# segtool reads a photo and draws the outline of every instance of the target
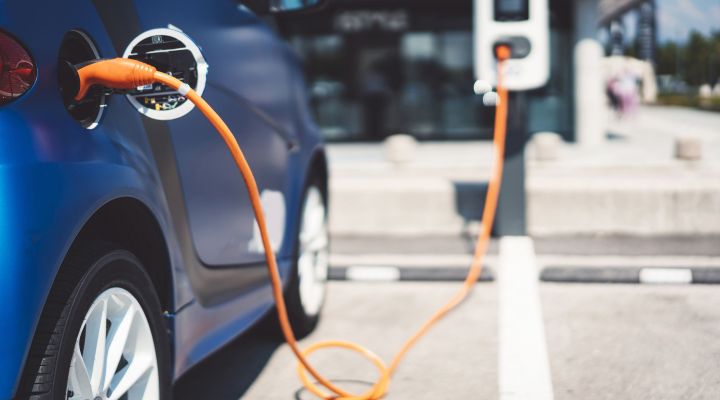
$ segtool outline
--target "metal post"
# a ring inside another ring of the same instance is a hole
[[[526,201],[525,178],[525,159],[524,152],[527,135],[528,120],[527,99],[525,92],[510,92],[508,108],[510,113],[508,120],[504,170],[494,231],[495,236],[511,236],[526,235]]]
[[[655,0],[647,0],[639,6],[637,40],[638,48],[637,50],[638,58],[649,62],[655,65],[655,54],[657,30],[656,21],[656,13]]]

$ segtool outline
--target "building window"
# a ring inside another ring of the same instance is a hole
[[[363,140],[381,140],[392,133],[408,133],[420,139],[432,140],[478,138],[488,129],[481,121],[473,91],[473,48],[470,12],[460,16],[402,15],[397,11],[361,11],[336,15],[332,25],[324,32],[300,32],[291,35],[291,42],[305,64],[311,100],[317,122],[327,140],[334,141]]]

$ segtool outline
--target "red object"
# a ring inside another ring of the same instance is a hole
[[[27,50],[12,36],[0,30],[0,106],[4,105],[12,101],[21,96],[31,88],[37,77],[37,70],[34,61]]]

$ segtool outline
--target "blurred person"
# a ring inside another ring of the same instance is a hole
[[[639,106],[640,100],[637,76],[629,69],[625,69],[617,85],[620,91],[622,107],[622,115],[627,116],[635,113]]]
[[[626,68],[621,71],[618,75],[611,78],[608,83],[607,90],[612,106],[616,111],[619,118],[626,117],[635,113],[639,107],[640,99],[639,89],[638,85],[637,78],[631,70]]]
[[[611,78],[606,85],[606,95],[612,109],[616,114],[619,118],[621,111],[621,101],[616,89],[617,79]]]

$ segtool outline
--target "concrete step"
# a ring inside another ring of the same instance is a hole
[[[664,171],[649,172],[644,169],[640,174],[629,170],[603,173],[575,171],[562,175],[530,171],[527,183],[527,219],[529,233],[538,236],[584,234],[675,235],[720,234],[720,174],[680,173]],[[429,175],[414,176],[409,174],[400,177],[388,173],[371,177],[346,175],[335,176],[331,182],[331,230],[334,234],[349,235],[387,234],[392,235],[427,235],[460,234],[476,229],[484,198],[484,182],[480,180],[469,180]]]
[[[641,109],[637,116],[611,122],[608,127],[609,139],[592,147],[563,143],[551,134],[535,135],[526,148],[527,229],[530,234],[538,236],[591,234],[664,235],[689,235],[720,234],[720,136],[718,130],[720,115],[676,108],[655,107]],[[362,144],[330,144],[328,148],[331,177],[331,231],[336,234],[353,235],[451,235],[475,230],[483,205],[484,185],[489,176],[492,160],[492,144],[486,140],[465,142],[425,142],[403,149],[401,163],[393,155],[394,146],[380,143]],[[674,157],[676,141],[689,136],[702,145],[702,158],[691,162]]]
[[[527,188],[528,228],[533,235],[609,234],[652,235],[691,235],[720,233],[720,175],[711,176],[658,173],[653,175],[613,174],[606,173],[605,176],[578,175],[571,177],[547,176],[536,176],[529,179]]]
[[[468,222],[456,210],[454,184],[446,179],[429,177],[398,180],[383,178],[370,179],[350,178],[342,180],[334,178],[331,183],[330,229],[333,234],[357,235],[387,234],[396,235],[459,234]]]

